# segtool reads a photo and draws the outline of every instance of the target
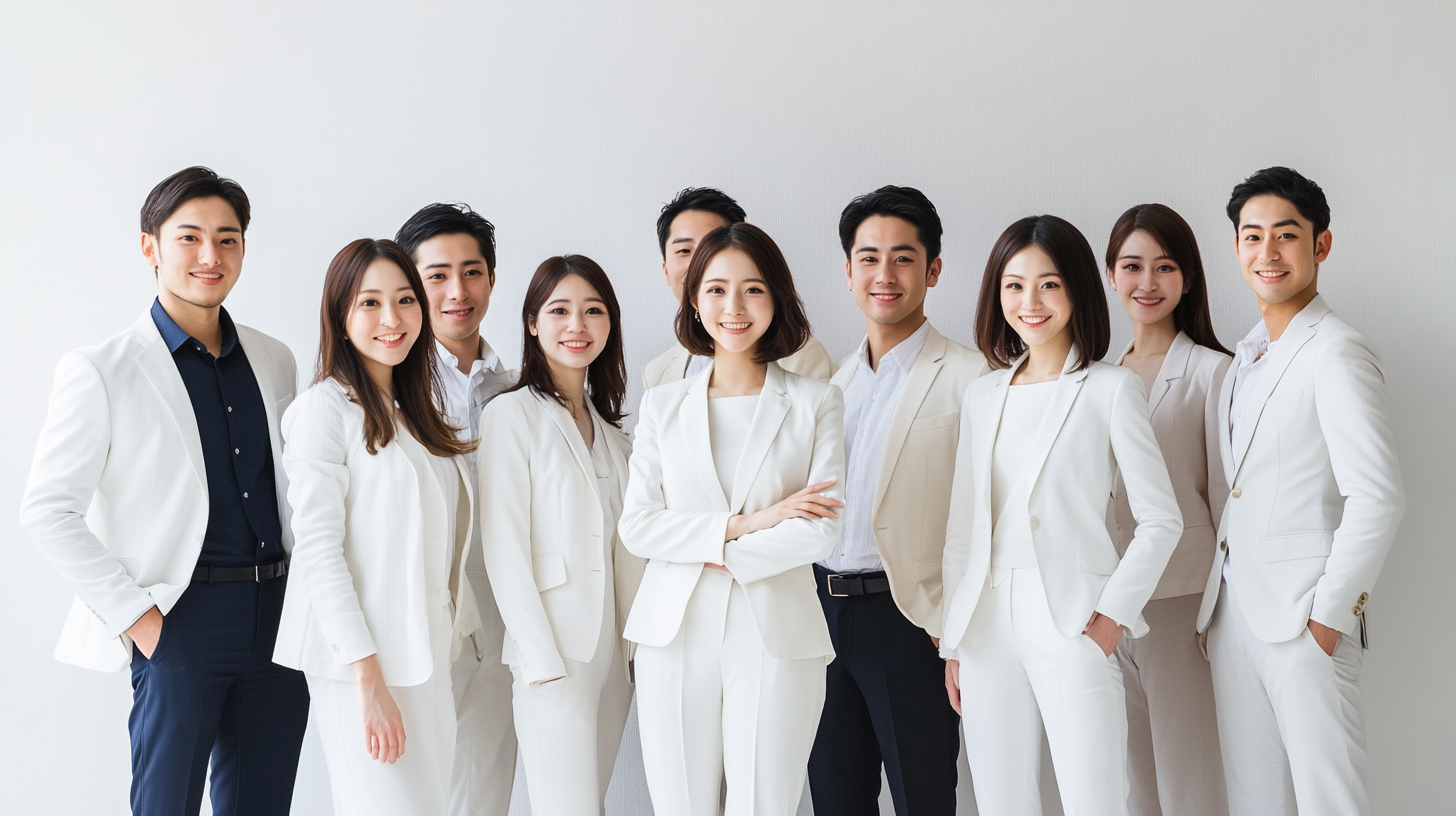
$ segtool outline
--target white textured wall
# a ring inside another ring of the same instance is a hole
[[[499,226],[500,284],[485,331],[508,360],[519,353],[517,305],[534,266],[551,253],[586,252],[610,271],[623,301],[632,373],[669,342],[672,303],[660,278],[652,224],[659,205],[684,185],[722,185],[783,245],[819,335],[837,357],[851,351],[863,324],[843,286],[835,223],[848,198],[886,183],[918,185],[938,204],[946,225],[946,272],[928,307],[942,331],[968,342],[976,282],[993,238],[1016,217],[1046,211],[1070,218],[1099,246],[1125,206],[1159,200],[1183,212],[1204,242],[1216,327],[1229,346],[1257,319],[1254,300],[1238,277],[1223,209],[1230,186],[1258,167],[1285,162],[1322,183],[1334,207],[1334,251],[1320,278],[1329,304],[1372,338],[1384,359],[1411,509],[1369,607],[1373,644],[1364,674],[1375,812],[1428,815],[1456,811],[1449,760],[1456,755],[1456,659],[1444,602],[1456,572],[1449,522],[1453,480],[1451,267],[1456,231],[1456,7],[1448,3],[748,4],[100,3],[7,3],[0,7],[0,283],[7,300],[0,357],[0,539],[5,545],[0,580],[1,787],[7,813],[118,814],[126,811],[128,679],[61,666],[49,657],[70,593],[17,528],[16,512],[57,356],[122,330],[149,304],[154,284],[137,251],[137,209],[152,184],[181,167],[201,162],[243,182],[256,206],[244,278],[227,305],[238,318],[289,342],[306,371],[312,366],[322,272],[333,253],[353,237],[389,235],[416,207],[435,200],[468,200]],[[306,757],[297,811],[328,812],[317,754]],[[615,813],[646,812],[639,768],[614,793]]]

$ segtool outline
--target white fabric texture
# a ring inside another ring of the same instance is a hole
[[[648,362],[644,369],[642,381],[644,390],[654,388],[660,385],[685,379],[691,379],[707,368],[707,363],[711,358],[692,355],[681,344],[675,344]],[[776,362],[786,371],[823,382],[828,382],[835,372],[835,366],[823,344],[812,336],[800,350]]]
[[[708,399],[708,421],[711,451],[719,482],[725,495],[732,495],[734,475],[742,455],[758,402],[758,395],[733,397],[713,398]]]
[[[1245,449],[1248,429],[1245,421],[1249,404],[1256,389],[1263,371],[1266,367],[1269,354],[1274,345],[1264,321],[1260,320],[1244,339],[1237,343],[1233,367],[1235,371],[1231,402],[1228,414],[1230,437],[1237,450]],[[1232,559],[1225,556],[1222,571],[1223,580],[1232,582]]]
[[[998,428],[992,454],[991,502],[992,516],[991,569],[1037,568],[1027,509],[1033,478],[1031,455],[1041,423],[1057,386],[1056,381],[1010,386]]]

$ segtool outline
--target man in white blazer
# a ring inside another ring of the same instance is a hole
[[[399,230],[395,239],[415,260],[429,299],[430,324],[437,342],[437,376],[444,390],[443,415],[464,439],[479,439],[481,415],[488,402],[515,382],[518,373],[508,369],[480,334],[480,325],[489,308],[496,272],[494,225],[466,205],[435,203],[418,210]],[[451,816],[504,816],[508,812],[516,764],[517,740],[512,711],[511,672],[498,660],[506,632],[482,561],[481,526],[476,524],[465,568],[482,622],[453,668],[453,690],[456,698],[457,737],[449,807]],[[469,456],[472,484],[476,483],[476,453]]]
[[[924,314],[924,299],[941,274],[941,221],[930,199],[914,188],[886,186],[852,200],[840,216],[839,231],[846,258],[846,284],[865,316],[867,335],[855,353],[843,360],[831,381],[845,392],[846,503],[841,537],[832,554],[815,565],[816,586],[837,656],[827,667],[826,699],[808,770],[815,812],[841,814],[877,814],[882,764],[897,815],[955,814],[960,720],[943,694],[945,666],[937,651],[941,622],[941,566],[958,434],[961,400],[970,383],[987,369],[982,355],[937,333]]]
[[[1403,488],[1387,414],[1383,370],[1369,341],[1332,312],[1316,291],[1318,267],[1330,253],[1329,208],[1321,188],[1291,169],[1276,166],[1258,172],[1235,188],[1227,210],[1236,230],[1236,250],[1244,278],[1257,297],[1263,319],[1240,344],[1220,393],[1220,449],[1230,489],[1220,522],[1219,543],[1196,626],[1207,637],[1231,814],[1370,814],[1359,677],[1364,643],[1364,611],[1404,510]]]
[[[681,303],[684,277],[696,247],[705,235],[719,227],[746,221],[746,212],[736,201],[718,189],[689,187],[679,192],[662,210],[657,221],[657,238],[663,257],[663,274],[676,302]],[[711,358],[692,354],[680,344],[676,343],[645,365],[643,377],[644,390],[693,376],[708,367]],[[822,343],[811,336],[802,348],[777,362],[787,371],[827,382],[834,372],[834,365]]]
[[[288,814],[309,702],[303,676],[271,662],[283,602],[291,538],[278,422],[297,389],[295,359],[283,343],[234,322],[220,305],[239,278],[250,209],[242,187],[204,167],[191,167],[165,179],[151,191],[141,211],[141,250],[157,276],[157,298],[131,328],[99,344],[71,351],[61,361],[21,509],[21,525],[77,593],[55,654],[60,661],[106,672],[131,668],[134,703],[130,718],[133,813],[197,815],[209,763],[214,814]]]

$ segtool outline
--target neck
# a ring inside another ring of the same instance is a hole
[[[436,335],[439,341],[457,360],[457,368],[464,374],[469,375],[474,362],[481,357],[480,349],[481,345],[481,337],[478,329],[465,339],[457,339]]]
[[[392,380],[393,366],[386,365],[370,359],[364,358],[364,366],[368,375],[376,388],[385,399],[387,405],[392,405],[394,399],[393,384]]]
[[[1164,319],[1152,324],[1133,322],[1133,346],[1128,356],[1147,357],[1158,357],[1165,356],[1176,338],[1178,330],[1171,315]]]
[[[756,347],[743,352],[735,352],[719,351],[715,353],[712,373],[708,386],[710,396],[718,397],[755,395],[761,392],[766,379],[767,364],[754,361]]]
[[[879,363],[883,356],[915,333],[926,321],[922,304],[912,313],[896,323],[885,324],[866,319],[868,361],[871,369],[877,371]]]
[[[587,369],[563,366],[548,358],[554,387],[559,395],[567,402],[569,410],[575,417],[586,413],[586,385]]]
[[[159,287],[158,299],[167,315],[188,335],[202,342],[214,356],[220,354],[222,339],[220,320],[221,306],[210,307],[201,307],[178,298],[165,288]]]
[[[1306,307],[1318,294],[1316,284],[1312,282],[1307,288],[1294,297],[1279,303],[1267,303],[1261,300],[1259,304],[1261,315],[1269,333],[1271,342],[1276,341],[1281,337],[1294,317]]]
[[[1042,344],[1030,347],[1029,357],[1017,377],[1024,376],[1029,382],[1041,382],[1059,378],[1064,368],[1073,344],[1070,332],[1064,331],[1055,337]]]

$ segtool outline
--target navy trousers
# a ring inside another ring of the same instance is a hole
[[[287,577],[262,582],[192,583],[164,620],[158,644],[150,660],[134,649],[131,669],[134,703],[129,720],[132,754],[131,806],[134,816],[195,816],[199,813],[208,766],[211,759],[211,803],[217,816],[285,816],[289,813],[299,755],[307,721],[309,698],[303,674],[271,663]]]
[[[815,564],[816,585],[837,657],[827,667],[826,699],[808,769],[814,813],[838,816],[877,816],[882,763],[897,816],[954,816],[956,804],[957,761],[960,747],[959,718],[949,704],[944,685],[944,663],[928,634],[902,615],[889,592],[861,596],[835,597],[828,595],[824,569]]]

